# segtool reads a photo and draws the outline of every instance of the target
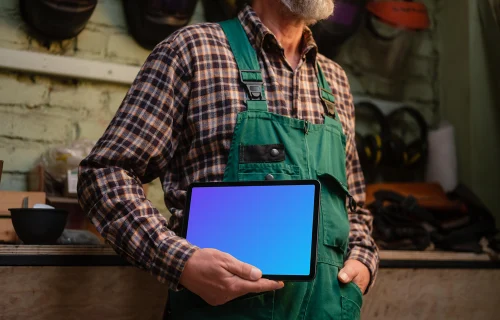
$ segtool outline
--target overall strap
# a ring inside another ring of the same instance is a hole
[[[318,82],[321,98],[324,102],[326,106],[325,115],[325,124],[331,124],[335,123],[336,118],[338,122],[338,115],[337,117],[335,98],[330,87],[322,70],[318,62],[317,66],[318,70]]]
[[[256,52],[252,46],[244,29],[240,22],[237,18],[225,21],[219,23],[226,36],[234,56],[239,69],[240,79],[247,92],[247,110],[264,111],[268,111],[263,82],[263,77],[261,71],[260,66]]]

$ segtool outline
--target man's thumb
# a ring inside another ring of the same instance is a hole
[[[356,276],[357,275],[353,268],[352,268],[347,264],[346,264],[343,269],[340,270],[338,275],[338,279],[342,282],[344,283],[348,283],[352,281]]]

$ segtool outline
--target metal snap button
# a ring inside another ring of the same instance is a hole
[[[270,153],[272,153],[270,154],[274,157],[278,156],[280,152],[277,149],[273,148]]]
[[[265,180],[269,181],[274,180],[274,176],[271,174],[267,174],[265,178]]]

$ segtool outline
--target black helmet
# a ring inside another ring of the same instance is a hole
[[[320,52],[326,56],[332,59],[336,56],[341,45],[357,31],[363,19],[364,14],[366,11],[365,6],[368,0],[336,0],[334,14],[327,19],[319,22],[311,28],[312,31]]]
[[[151,49],[175,31],[187,25],[192,17],[197,4],[198,0],[124,0],[125,13],[130,32],[137,42],[142,46],[148,49]]]
[[[44,35],[56,40],[61,40],[71,38],[76,36],[84,29],[94,10],[97,4],[97,0],[20,0],[21,14],[28,24]]]
[[[230,19],[235,17],[240,9],[249,1],[247,0],[202,0],[204,8],[206,20],[210,22],[218,22]]]

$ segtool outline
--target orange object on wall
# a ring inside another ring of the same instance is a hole
[[[367,4],[367,9],[374,15],[383,21],[391,25],[398,27],[417,30],[421,30],[429,28],[430,22],[427,9],[424,4],[415,2],[395,1],[372,1]]]

